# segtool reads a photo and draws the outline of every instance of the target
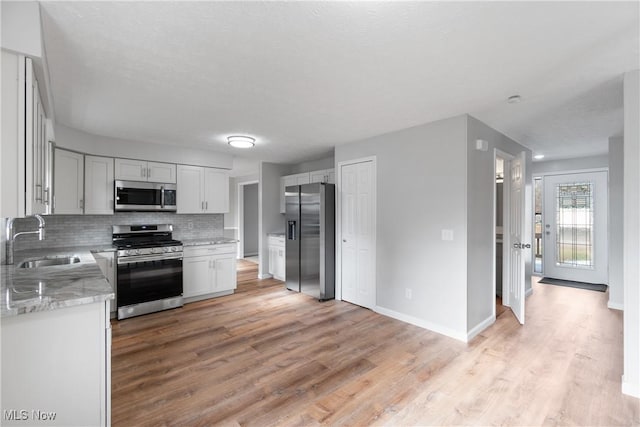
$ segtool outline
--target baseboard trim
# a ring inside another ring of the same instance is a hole
[[[533,292],[533,287],[531,287],[531,288],[525,291],[525,298],[530,296]]]
[[[268,274],[260,274],[258,275],[258,279],[262,280],[265,279],[269,279],[273,277],[272,275],[267,273]]]
[[[610,309],[618,310],[620,311],[624,311],[624,304],[622,303],[616,303],[609,300],[607,304],[607,307]]]
[[[385,316],[389,317],[432,331],[463,342],[467,342],[467,338],[466,334],[442,326],[419,318],[402,313],[379,306],[375,306],[374,311]]]
[[[622,379],[622,393],[628,395],[638,398],[640,398],[640,384],[636,383],[632,383],[625,381],[625,377],[623,374]]]
[[[472,330],[467,333],[467,337],[466,341],[469,342],[488,327],[495,323],[496,319],[497,318],[493,315],[492,315],[487,318],[474,327]]]

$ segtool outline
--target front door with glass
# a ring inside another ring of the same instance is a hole
[[[607,283],[608,262],[607,245],[607,212],[608,184],[607,171],[575,174],[545,176],[544,195],[544,276],[553,278],[591,283]]]

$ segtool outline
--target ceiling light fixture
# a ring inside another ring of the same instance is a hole
[[[534,156],[535,161],[536,160],[540,160],[544,158],[545,157],[544,154],[538,154]]]
[[[508,103],[513,104],[521,102],[522,99],[520,95],[513,95],[509,97],[508,96],[507,101]]]
[[[241,136],[237,135],[235,136],[228,136],[227,139],[230,146],[237,148],[252,148],[255,144],[255,139],[251,137],[247,136]]]

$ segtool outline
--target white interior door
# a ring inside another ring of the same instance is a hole
[[[375,302],[375,169],[373,160],[357,163],[340,165],[341,180],[339,193],[340,201],[340,238],[339,243],[341,247],[341,279],[342,299],[367,308],[374,308]]]
[[[525,315],[525,256],[531,245],[524,242],[525,230],[525,152],[508,162],[508,174],[506,178],[509,179],[509,196],[508,234],[509,238],[508,261],[508,294],[509,306],[520,323],[524,325]]]
[[[544,178],[544,276],[560,279],[592,283],[608,283],[607,222],[608,179],[606,171],[549,176]]]

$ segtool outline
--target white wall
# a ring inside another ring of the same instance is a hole
[[[150,143],[112,138],[91,134],[56,123],[55,127],[56,145],[60,147],[96,155],[148,160],[153,161],[231,169],[233,162],[232,156],[224,153],[193,148]]]
[[[259,278],[269,277],[268,272],[268,242],[267,233],[278,230],[284,229],[284,217],[280,212],[280,177],[288,173],[289,166],[265,162],[261,162],[259,174]]]
[[[622,384],[622,392],[640,398],[640,287],[638,279],[640,275],[640,125],[640,69],[624,74],[624,262],[624,372]]]
[[[299,164],[293,165],[288,173],[293,174],[299,173],[310,172],[318,170],[330,169],[334,168],[334,156],[329,157],[313,161],[305,162]]]
[[[529,233],[523,243],[532,243],[532,194],[531,151],[473,117],[469,116],[467,124],[467,232],[467,278],[468,288],[466,297],[467,307],[467,332],[477,332],[494,320],[493,308],[495,303],[494,282],[494,260],[493,256],[494,246],[493,226],[495,206],[493,197],[495,184],[494,167],[494,148],[517,157],[522,151],[526,152],[525,181],[528,205],[526,209],[528,221],[525,225]],[[525,287],[527,291],[531,289],[531,276],[532,270],[531,257],[526,255],[525,274]],[[488,142],[488,151],[479,151],[475,149],[477,138]]]
[[[467,246],[466,153],[466,115],[448,119],[339,146],[335,150],[335,166],[340,162],[375,155],[377,159],[377,234],[376,258],[377,307],[387,313],[427,328],[462,340],[466,339]],[[453,230],[454,241],[442,241],[441,234],[443,229]],[[405,299],[405,288],[412,288],[412,300]]]
[[[41,25],[39,4],[35,1],[2,1],[0,4],[1,16],[1,44],[3,48],[22,53],[28,56],[37,57],[42,57]]]
[[[243,197],[244,201],[243,208],[243,226],[244,256],[258,255],[259,245],[259,229],[258,225],[259,221],[258,188],[258,184],[257,183],[243,186]]]
[[[609,171],[609,209],[608,213],[609,223],[609,251],[608,255],[609,265],[609,274],[608,278],[609,292],[609,298],[608,307],[623,310],[624,292],[623,267],[624,247],[624,159],[624,141],[622,137],[614,137],[609,139],[609,163],[608,167]]]
[[[230,177],[229,182],[229,212],[224,214],[225,229],[233,229],[238,227],[238,202],[237,198],[238,192],[238,185],[259,181],[259,176],[256,172],[256,174],[234,177]]]
[[[536,161],[532,163],[533,176],[540,176],[561,173],[567,173],[591,169],[598,169],[607,168],[609,163],[608,156],[606,153],[605,155],[577,158],[546,161]]]

